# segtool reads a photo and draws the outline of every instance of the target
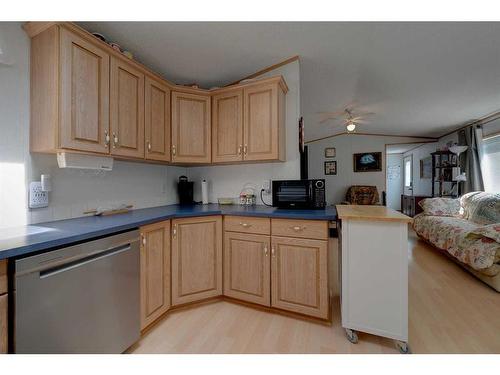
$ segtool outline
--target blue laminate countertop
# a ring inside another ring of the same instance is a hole
[[[316,220],[336,220],[336,211],[334,207],[329,207],[323,210],[292,210],[261,206],[246,207],[237,205],[225,205],[209,204],[188,206],[172,205],[133,210],[129,213],[110,216],[91,216],[36,224],[12,228],[0,229],[0,259],[19,256],[75,243],[77,242],[136,228],[140,226],[168,219],[175,218],[215,215],[233,215],[262,217]]]

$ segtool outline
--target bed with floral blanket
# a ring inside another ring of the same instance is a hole
[[[429,198],[420,202],[423,212],[414,218],[413,227],[417,234],[436,247],[446,252],[455,260],[480,279],[500,292],[500,194],[492,194],[481,192],[474,192],[464,195],[460,199],[442,198]]]

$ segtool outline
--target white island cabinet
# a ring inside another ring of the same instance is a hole
[[[397,340],[398,347],[402,353],[408,352],[408,226],[412,218],[383,206],[337,205],[337,210],[340,228],[339,242],[341,295],[341,307],[342,325],[346,330],[347,337],[353,344],[357,342],[356,330]]]

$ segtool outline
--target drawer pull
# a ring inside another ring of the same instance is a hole
[[[274,259],[275,256],[275,249],[274,245],[272,245],[271,250],[271,254]]]
[[[107,130],[105,130],[105,146],[108,147],[110,142],[110,137]]]
[[[305,225],[304,227],[296,226],[292,226],[294,227],[289,227],[292,229],[297,232],[306,229]]]
[[[173,236],[173,238],[176,238],[177,230],[177,224],[174,224],[172,232]]]
[[[267,258],[268,255],[268,248],[266,244],[264,244],[264,253]]]
[[[247,228],[251,227],[251,224],[245,223],[240,222],[239,224],[245,228]]]

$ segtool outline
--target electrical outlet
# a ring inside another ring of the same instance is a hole
[[[271,181],[269,180],[264,180],[262,184],[262,188],[266,194],[270,194],[271,192]]]
[[[29,208],[40,208],[48,206],[48,192],[42,191],[42,187],[41,182],[31,182],[29,186]]]

